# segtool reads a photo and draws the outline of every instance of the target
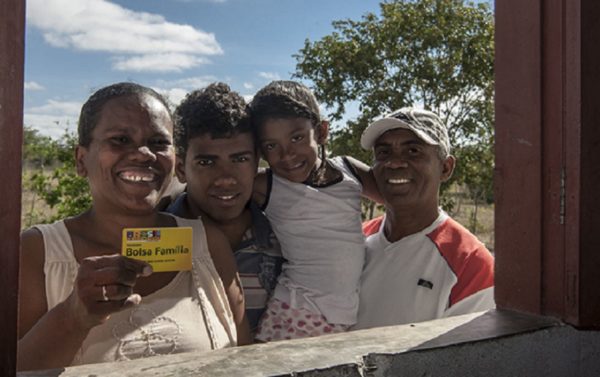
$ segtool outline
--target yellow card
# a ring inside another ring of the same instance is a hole
[[[192,266],[192,227],[158,227],[156,228],[124,228],[122,234],[122,255],[135,259],[146,261],[152,266],[154,272],[175,271],[191,270]]]

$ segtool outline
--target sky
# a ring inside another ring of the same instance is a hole
[[[41,134],[59,138],[68,129],[74,132],[81,105],[94,91],[108,84],[123,81],[132,81],[151,87],[168,96],[174,104],[179,103],[186,93],[217,81],[225,82],[247,99],[263,86],[276,79],[290,79],[296,64],[295,55],[304,45],[305,38],[314,41],[333,32],[332,21],[343,19],[359,19],[367,12],[379,13],[379,1],[374,0],[27,0],[24,124],[39,130]],[[356,116],[357,109],[351,106],[345,118]]]

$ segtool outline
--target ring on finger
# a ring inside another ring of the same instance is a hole
[[[107,295],[107,292],[106,287],[107,286],[103,285],[101,287],[102,296],[102,300],[105,301],[109,301],[109,299]]]

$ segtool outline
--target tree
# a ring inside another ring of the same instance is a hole
[[[27,163],[36,168],[43,168],[52,164],[56,158],[56,151],[55,142],[51,137],[40,135],[38,130],[25,126],[23,129],[23,137],[22,162]]]
[[[91,201],[87,181],[76,174],[74,155],[74,150],[77,140],[74,134],[66,131],[64,136],[59,141],[41,135],[34,129],[24,127],[24,150],[23,159],[33,167],[23,172],[24,186],[33,192],[32,208],[25,215],[27,225],[39,222],[51,222],[57,219],[73,216],[84,211],[90,207]],[[50,208],[56,209],[56,215],[48,216],[37,213],[34,207],[37,197],[41,198]]]
[[[333,22],[334,32],[313,43],[307,39],[304,46],[295,57],[297,61],[295,77],[312,81],[315,94],[331,110],[330,117],[334,120],[341,120],[349,103],[358,101],[360,112],[357,120],[348,122],[347,127],[332,131],[331,152],[363,156],[359,144],[360,134],[373,118],[395,109],[406,106],[424,107],[438,113],[448,126],[454,153],[458,158],[470,157],[460,162],[451,182],[490,188],[493,159],[489,158],[493,144],[493,14],[489,3],[475,4],[461,0],[394,0],[380,4],[381,16],[369,12],[358,21],[348,19]],[[462,168],[463,163],[477,161],[480,166],[475,169]],[[472,154],[476,152],[487,156],[480,159]]]

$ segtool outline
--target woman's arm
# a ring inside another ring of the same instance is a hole
[[[47,306],[45,290],[44,259],[44,248],[42,235],[35,229],[29,229],[21,235],[21,255],[19,280],[19,313],[18,332],[19,336],[17,364],[18,370],[46,369],[70,365],[78,349],[89,332],[89,328],[76,326],[76,322],[71,319],[71,314],[64,303],[59,305],[47,313]]]
[[[237,332],[237,345],[244,345],[252,343],[249,327],[245,311],[244,295],[235,260],[228,241],[221,231],[212,224],[204,223],[209,251],[216,269],[224,285],[231,310],[233,314]]]
[[[135,304],[141,300],[140,296],[132,293],[136,278],[142,274],[149,265],[117,255],[87,258],[82,261],[72,292],[67,299],[49,311],[47,307],[44,268],[44,249],[43,238],[37,229],[30,229],[23,233],[21,239],[21,267],[20,271],[18,345],[17,370],[45,369],[63,367],[71,364],[74,357],[92,328],[105,321],[113,313]],[[103,299],[102,285],[106,287],[109,302]]]
[[[362,196],[370,199],[378,203],[383,203],[383,198],[379,192],[372,170],[372,168],[361,161],[347,155],[346,158],[362,181]]]

